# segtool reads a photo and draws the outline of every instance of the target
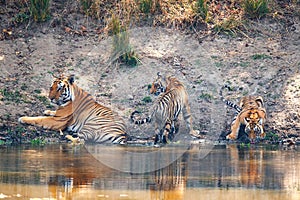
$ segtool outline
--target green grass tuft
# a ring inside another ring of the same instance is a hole
[[[260,19],[261,18],[267,14],[269,13],[268,2],[267,0],[244,0],[243,3],[243,7],[245,15],[251,18],[256,18]]]
[[[142,101],[146,103],[148,103],[152,102],[152,100],[150,96],[147,96],[143,98]]]
[[[272,58],[268,55],[264,54],[255,54],[250,57],[254,60],[258,60],[268,59]]]
[[[205,0],[197,0],[195,5],[194,9],[197,15],[200,16],[201,19],[205,21],[206,21],[208,14],[208,10],[207,1]]]
[[[121,25],[120,20],[119,18],[114,15],[113,14],[111,21],[111,31],[113,38],[113,53],[111,57],[113,62],[114,61],[119,61],[119,62],[133,67],[139,65],[140,61],[137,55],[133,49],[130,44],[128,30],[127,32],[126,27]]]
[[[38,22],[42,22],[47,21],[50,17],[50,3],[49,5],[50,0],[30,0],[30,8],[29,8],[32,18],[33,16],[34,21]]]

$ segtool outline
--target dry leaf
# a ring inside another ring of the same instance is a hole
[[[12,35],[12,30],[4,29],[3,28],[3,33],[5,33],[9,35],[9,36]]]
[[[65,32],[69,33],[73,30],[71,28],[67,27],[65,27]]]
[[[86,32],[87,30],[88,29],[84,26],[81,26],[81,30],[82,32]]]

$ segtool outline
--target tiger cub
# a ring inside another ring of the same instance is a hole
[[[153,94],[157,96],[161,94],[162,93],[166,92],[166,88],[164,86],[162,82],[162,76],[159,71],[157,74],[157,77],[153,82],[150,89],[150,94]]]
[[[91,95],[79,87],[74,82],[74,75],[69,76],[64,76],[56,77],[52,83],[49,93],[49,97],[52,103],[58,105],[58,109],[54,111],[47,110],[43,113],[48,116],[27,117],[27,116],[19,118],[19,123],[34,125],[48,129],[60,131],[66,129],[71,132],[77,134],[79,138],[87,142],[104,143],[117,143],[121,144],[125,143],[127,139],[126,126],[122,119],[110,109],[96,102]],[[73,138],[69,134],[67,138]]]
[[[198,133],[192,129],[192,121],[190,107],[188,101],[188,95],[184,86],[177,78],[171,76],[167,77],[166,82],[167,87],[163,87],[160,73],[158,73],[158,77],[152,84],[150,91],[150,93],[155,94],[160,94],[153,105],[150,110],[150,114],[146,118],[138,120],[136,119],[135,114],[139,113],[138,111],[134,111],[131,115],[131,119],[133,123],[138,124],[150,123],[153,119],[155,128],[155,143],[167,143],[173,139],[174,135],[178,130],[179,126],[178,117],[181,112],[183,113],[183,117],[186,123],[189,133],[193,136],[198,137]]]
[[[256,138],[262,139],[265,138],[264,126],[266,119],[266,108],[265,110],[264,105],[263,98],[260,96],[248,96],[242,97],[239,103],[239,105],[237,105],[223,97],[222,90],[231,88],[227,85],[225,85],[221,88],[220,92],[220,96],[222,101],[223,101],[229,106],[233,108],[237,111],[237,114],[232,123],[231,128],[231,133],[225,137],[227,138],[225,139],[231,139],[233,140],[237,138],[240,127],[243,123],[245,126],[245,131],[248,135],[248,136],[252,143]]]

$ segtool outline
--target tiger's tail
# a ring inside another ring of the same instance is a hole
[[[138,120],[135,119],[135,114],[138,114],[142,112],[136,111],[135,111],[131,113],[131,117],[130,117],[132,122],[136,124],[140,124],[149,123],[151,122],[151,116],[149,116],[145,118]]]
[[[232,88],[228,85],[226,84],[222,86],[219,92],[220,97],[223,102],[228,106],[233,108],[239,113],[241,112],[242,108],[233,102],[226,99],[225,98],[223,95],[223,90],[228,89],[228,90],[232,90]]]

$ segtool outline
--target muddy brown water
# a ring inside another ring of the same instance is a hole
[[[124,152],[141,152],[158,151],[150,148],[133,147],[102,146],[98,152],[108,158],[120,160],[120,165],[138,166],[145,169],[145,173],[124,172],[105,164],[85,147],[62,144],[58,145],[5,147],[0,147],[0,199],[116,199],[120,200],[139,199],[145,200],[152,199],[170,200],[193,199],[241,199],[245,200],[260,199],[280,200],[285,199],[293,200],[300,199],[300,158],[298,149],[283,149],[276,146],[265,146],[217,145],[210,149],[205,150],[203,145],[192,145],[166,167],[147,171],[147,167],[151,167],[153,163],[163,162],[163,157],[170,157],[170,152],[179,148],[175,146],[159,148],[161,159],[150,161],[131,158],[124,162],[122,156],[114,150],[122,147]]]

